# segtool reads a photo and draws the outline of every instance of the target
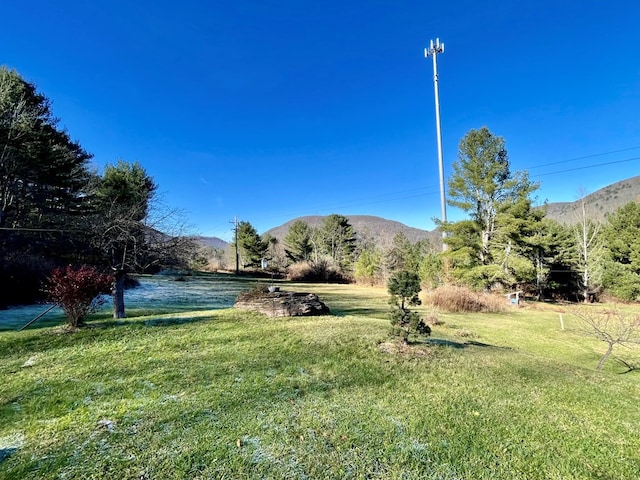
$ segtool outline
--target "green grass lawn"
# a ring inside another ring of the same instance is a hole
[[[443,323],[434,327],[431,341],[403,354],[384,353],[390,339],[386,290],[352,286],[292,285],[287,288],[317,292],[335,314],[327,317],[269,319],[261,315],[233,310],[142,316],[116,322],[100,316],[85,330],[69,334],[52,327],[0,334],[0,478],[227,479],[334,479],[353,478],[408,479],[636,479],[640,477],[640,377],[611,359],[600,373],[594,369],[605,345],[576,333],[573,317],[564,311],[565,330],[560,330],[559,307],[531,305],[497,314],[437,314]],[[639,364],[640,352],[618,347],[613,354]]]

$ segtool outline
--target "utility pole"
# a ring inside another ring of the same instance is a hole
[[[235,238],[234,242],[235,246],[235,273],[239,275],[239,261],[238,240],[238,220],[236,215],[233,222],[229,222],[234,224],[234,232]]]
[[[444,52],[444,42],[440,43],[439,38],[436,38],[435,45],[433,40],[430,41],[430,47],[424,49],[425,59],[432,55],[433,59],[434,81],[435,105],[438,155],[439,176],[440,190],[441,214],[441,221],[446,224],[446,201],[445,196],[444,173],[441,129],[440,118],[439,96],[438,79],[436,55]],[[446,235],[444,231],[442,234],[443,240],[443,251],[446,251],[447,247],[444,241]]]

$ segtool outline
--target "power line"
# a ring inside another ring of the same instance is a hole
[[[544,173],[531,176],[534,177],[538,177],[558,174],[581,170],[603,166],[623,163],[632,161],[636,160],[640,160],[640,156],[621,160],[606,162],[584,166],[552,172]]]
[[[547,166],[555,165],[560,164],[581,160],[603,156],[618,153],[639,149],[640,149],[640,146],[636,146],[618,150],[579,157],[559,161],[551,162],[544,164],[537,165],[530,168],[529,170],[537,168],[541,168]]]
[[[82,229],[61,229],[43,228],[39,228],[7,227],[0,227],[0,230],[7,231],[20,231],[43,232],[74,232],[85,231]]]

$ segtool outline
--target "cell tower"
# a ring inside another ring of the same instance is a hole
[[[439,176],[441,209],[441,219],[443,223],[446,222],[446,205],[444,177],[443,155],[440,117],[439,94],[437,66],[436,55],[444,52],[444,42],[441,43],[438,37],[435,42],[431,39],[430,43],[430,47],[424,49],[425,59],[432,55],[433,59],[434,81],[435,105],[438,155]],[[443,251],[447,249],[444,240],[446,234],[443,232]]]

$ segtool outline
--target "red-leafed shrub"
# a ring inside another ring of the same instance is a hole
[[[105,274],[90,266],[84,265],[74,269],[71,265],[64,268],[57,268],[53,270],[49,279],[49,287],[47,291],[50,300],[60,306],[64,311],[71,327],[81,327],[87,315],[95,310],[104,300],[99,297],[104,294],[108,293],[112,290],[113,279],[111,275]]]

